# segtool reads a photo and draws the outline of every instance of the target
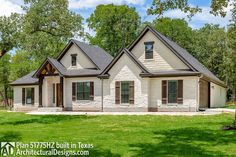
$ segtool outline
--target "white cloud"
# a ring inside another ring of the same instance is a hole
[[[0,5],[1,3],[0,8],[0,16],[5,16],[3,15],[8,16],[10,16],[11,13],[23,13],[23,11],[21,7],[19,7],[21,6],[8,0],[0,0]]]
[[[145,1],[143,0],[69,0],[69,8],[74,9],[82,9],[93,8],[97,6],[97,5],[104,4],[109,4],[111,3],[119,5],[124,4],[142,5],[143,5]]]
[[[228,25],[230,20],[232,16],[232,14],[230,10],[232,9],[232,6],[228,6],[225,10],[227,13],[225,17],[224,18],[219,16],[215,16],[211,14],[210,13],[211,8],[209,7],[199,7],[202,8],[202,12],[200,13],[198,13],[191,18],[191,21],[189,21],[190,26],[194,28],[198,28],[202,26],[207,23],[214,24],[218,24],[222,27],[226,26]],[[188,22],[187,14],[181,11],[182,10],[172,10],[165,13],[164,15],[165,17],[178,18],[183,18],[187,20]]]

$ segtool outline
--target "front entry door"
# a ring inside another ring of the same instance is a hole
[[[56,106],[59,107],[61,106],[61,93],[59,92],[61,92],[60,88],[60,84],[58,83],[55,85],[57,86],[56,90],[57,88],[56,93]]]

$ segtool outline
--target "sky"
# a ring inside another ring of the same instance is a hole
[[[148,15],[147,16],[146,10],[151,6],[152,2],[152,0],[69,0],[69,9],[79,14],[85,19],[87,19],[91,14],[93,12],[97,5],[102,4],[108,4],[113,3],[118,5],[125,4],[129,6],[134,7],[141,17],[142,22],[143,21],[151,21],[156,18],[156,16]],[[195,29],[201,28],[204,24],[209,23],[214,24],[218,24],[222,27],[224,27],[228,25],[231,17],[230,9],[232,9],[230,7],[226,8],[227,14],[225,18],[217,17],[214,16],[209,13],[210,9],[210,5],[211,1],[209,0],[189,0],[190,5],[193,6],[198,6],[203,9],[202,13],[199,13],[192,17],[191,21],[188,20],[187,15],[179,10],[173,10],[167,11],[164,15],[165,17],[178,18],[185,18],[188,22],[191,27]],[[23,0],[0,0],[0,16],[4,15],[9,16],[12,12],[23,13],[24,13],[22,9],[21,8],[22,3],[23,5]],[[93,31],[88,29],[88,28],[85,21],[84,22],[85,27],[85,31],[93,35],[95,35]]]

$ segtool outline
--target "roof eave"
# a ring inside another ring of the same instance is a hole
[[[8,85],[15,86],[26,86],[39,85],[39,83],[37,82],[35,83],[24,83],[16,84],[18,83],[14,84],[16,83],[11,83]]]
[[[51,62],[49,58],[46,58],[45,60],[33,75],[32,77],[34,78],[38,78],[39,76],[39,74],[38,74],[46,63],[49,62],[58,72],[60,76],[64,76],[64,73],[63,75],[59,69],[58,71],[58,68]]]
[[[143,77],[171,77],[186,76],[198,76],[201,74],[199,72],[195,72],[193,73],[181,73],[177,74],[179,73],[173,74],[160,74],[146,73],[141,73],[140,76]]]
[[[203,79],[207,80],[208,81],[212,82],[225,88],[227,88],[227,86],[223,81],[219,81],[211,78],[203,74],[201,75],[203,75]]]
[[[120,52],[111,62],[103,71],[100,75],[101,76],[106,75],[108,71],[112,68],[115,63],[116,65],[116,63],[125,52],[129,58],[141,69],[143,73],[149,73],[149,71],[140,63],[130,54],[129,50],[125,49],[122,49]]]

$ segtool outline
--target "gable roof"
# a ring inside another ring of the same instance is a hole
[[[146,26],[137,39],[133,42],[131,44],[127,49],[131,51],[138,41],[149,31],[150,31],[161,41],[180,59],[182,61],[191,69],[194,71],[199,72],[206,76],[206,77],[211,79],[211,80],[224,86],[225,86],[224,82],[222,81],[218,78],[210,71],[203,65],[194,57],[185,49],[181,47],[177,44],[160,33],[151,27],[150,26]]]
[[[95,76],[99,75],[102,71],[101,70],[91,69],[71,69],[69,70],[64,67],[60,62],[55,59],[51,58],[47,58],[40,67],[35,73],[33,76],[34,77],[38,77],[38,76],[42,70],[44,66],[48,63],[50,63],[58,72],[61,76],[67,77],[71,77],[86,76]]]
[[[107,73],[120,58],[123,54],[125,54],[139,67],[142,71],[142,73],[146,74],[150,74],[150,73],[146,67],[136,58],[137,57],[133,55],[128,49],[125,48],[121,50],[121,51],[112,61],[103,71],[100,75],[99,77],[107,77],[108,75]]]
[[[41,72],[44,68],[45,65],[49,63],[50,64],[57,70],[59,74],[63,76],[63,74],[64,76],[66,72],[66,68],[60,63],[56,60],[52,58],[48,58],[50,57],[46,58],[44,62],[43,63],[33,75],[34,78],[35,76],[35,78],[39,76]]]
[[[38,78],[34,78],[32,77],[36,71],[33,71],[28,74],[18,79],[11,83],[9,84],[12,85],[38,85],[38,80],[39,82]]]
[[[81,50],[96,67],[100,70],[106,69],[104,68],[112,61],[113,57],[111,55],[101,48],[97,46],[90,45],[76,40],[75,39],[71,39],[69,43],[67,45],[59,55],[57,59],[59,62],[66,53],[69,48],[74,44]]]

